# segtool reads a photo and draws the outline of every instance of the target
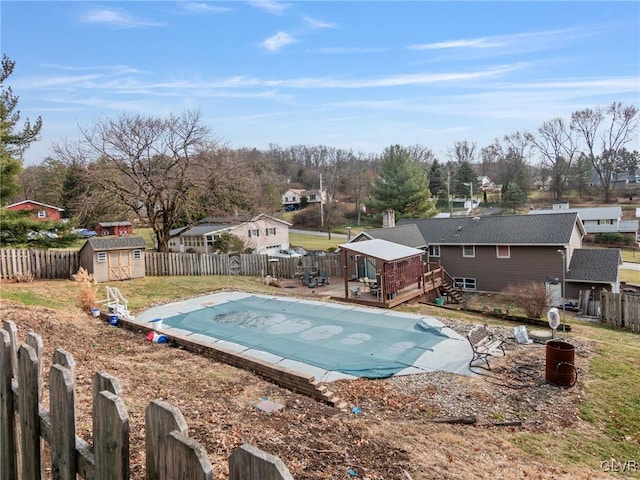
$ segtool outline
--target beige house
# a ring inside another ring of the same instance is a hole
[[[285,211],[298,210],[301,206],[303,197],[306,197],[308,204],[315,204],[326,203],[327,200],[325,191],[321,192],[320,190],[288,189],[282,196],[282,204]]]
[[[172,235],[176,233],[180,234],[169,241],[169,249],[173,252],[209,253],[215,253],[214,241],[224,232],[231,233],[242,240],[246,249],[254,253],[265,254],[274,253],[281,249],[289,249],[289,229],[291,223],[263,214],[249,218],[233,217],[229,219],[207,219],[202,223],[188,229],[178,229],[171,231]]]
[[[145,255],[146,243],[142,237],[124,236],[126,237],[95,237],[87,240],[79,252],[79,263],[88,273],[92,274],[97,282],[106,282],[145,277]]]

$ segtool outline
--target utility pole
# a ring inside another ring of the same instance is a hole
[[[324,223],[323,202],[323,190],[322,179],[322,175],[321,173],[319,177],[320,193],[320,208],[321,222],[321,226],[324,227]]]

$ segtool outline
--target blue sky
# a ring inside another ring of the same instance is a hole
[[[235,148],[302,145],[323,145],[374,154],[393,144],[429,146],[441,159],[457,140],[476,142],[479,148],[508,133],[536,129],[541,123],[586,107],[605,106],[614,101],[640,106],[640,1],[545,2],[313,1],[140,2],[118,1],[1,1],[1,48],[17,65],[8,83],[19,97],[23,118],[43,117],[42,139],[25,152],[25,165],[36,164],[51,154],[50,143],[78,139],[80,127],[89,127],[94,120],[126,114],[161,116],[199,108],[215,136]]]

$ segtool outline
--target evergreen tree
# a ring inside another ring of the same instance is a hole
[[[379,166],[379,177],[375,178],[372,185],[370,206],[374,211],[381,212],[388,209],[393,209],[399,216],[412,217],[432,216],[435,210],[433,204],[429,201],[430,195],[428,177],[424,164],[412,158],[406,149],[398,145],[394,145],[385,149]]]
[[[442,197],[446,198],[447,191],[446,190],[446,181],[444,172],[441,164],[435,159],[431,166],[429,174],[429,189],[433,197],[442,198]]]
[[[3,55],[0,74],[0,186],[0,204],[6,204],[8,199],[19,190],[17,179],[22,169],[22,155],[32,142],[36,140],[42,126],[42,121],[40,117],[32,125],[27,118],[21,130],[16,128],[21,116],[20,111],[16,109],[19,98],[13,94],[11,87],[5,88],[5,80],[12,74],[15,64],[7,55]]]
[[[454,182],[456,195],[464,197],[470,196],[470,186],[464,183],[473,185],[473,189],[477,192],[477,175],[471,164],[467,161],[463,161],[457,171]]]
[[[527,194],[515,183],[508,183],[503,185],[502,194],[502,207],[506,209],[510,209],[514,214],[525,205],[527,198]]]

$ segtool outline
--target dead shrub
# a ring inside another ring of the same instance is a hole
[[[531,281],[531,282],[510,284],[501,291],[508,298],[517,306],[523,309],[530,318],[540,318],[543,312],[549,304],[551,299],[544,283]]]
[[[14,276],[15,281],[18,283],[28,283],[33,282],[35,278],[34,274],[30,272],[25,272],[27,273],[16,273]]]
[[[98,285],[93,275],[88,273],[84,268],[80,267],[78,273],[72,276],[73,280],[81,283],[79,298],[79,307],[86,311],[89,311],[97,306],[97,293]]]

